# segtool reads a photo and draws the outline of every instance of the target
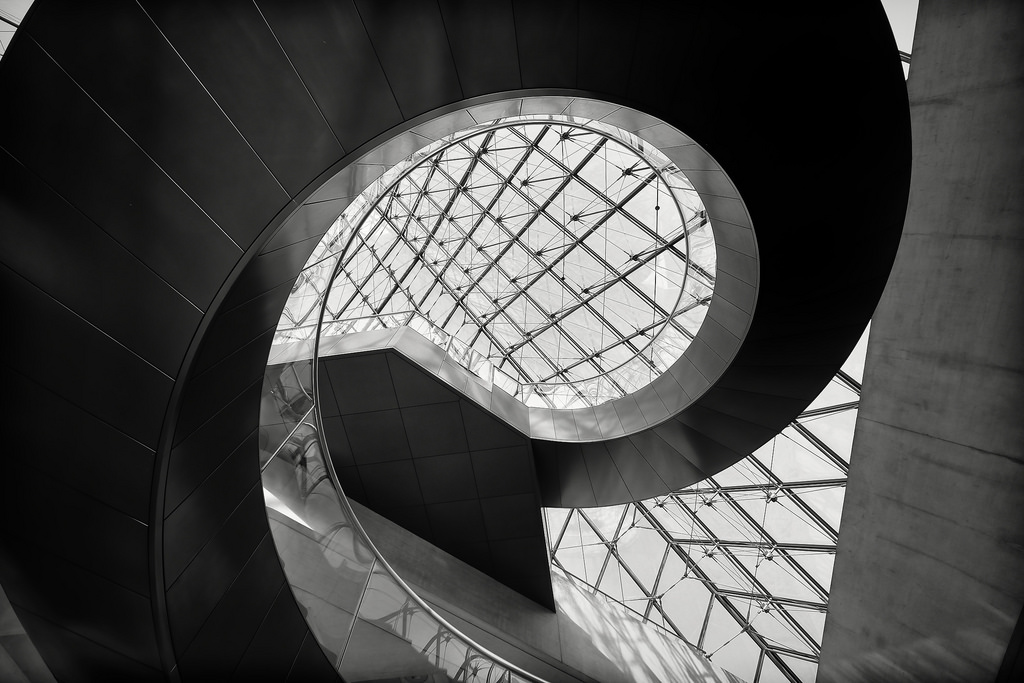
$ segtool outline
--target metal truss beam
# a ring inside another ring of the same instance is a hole
[[[798,683],[799,678],[766,639],[754,628],[749,623],[744,616],[732,603],[728,596],[724,595],[713,581],[685,551],[670,543],[670,534],[642,501],[633,504],[647,522],[657,531],[689,569],[705,586],[711,594],[712,600],[717,601],[746,633],[787,679],[793,683]],[[703,650],[703,635],[706,630],[710,613],[710,606],[705,618],[701,641],[698,645]]]

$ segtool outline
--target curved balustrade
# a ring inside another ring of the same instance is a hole
[[[402,676],[426,676],[433,680],[499,683],[542,682],[501,659],[459,633],[427,605],[400,579],[374,548],[337,483],[321,436],[315,402],[313,360],[308,358],[267,368],[261,407],[260,449],[263,484],[274,539],[294,594],[313,633],[345,679],[352,682]]]

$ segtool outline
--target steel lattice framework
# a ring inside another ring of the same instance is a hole
[[[824,392],[789,427],[756,452],[729,469],[688,488],[648,500],[606,508],[546,510],[553,570],[568,573],[629,607],[639,619],[659,625],[698,648],[719,665],[748,681],[814,680],[820,647],[860,389],[858,379],[866,337]]]
[[[667,369],[684,351],[703,321],[715,284],[714,242],[706,212],[691,185],[658,151],[627,133],[588,128],[577,122],[516,117],[454,139],[398,166],[348,209],[297,283],[281,326],[297,331],[315,324],[319,306],[327,296],[325,322],[336,333],[402,325],[427,325],[424,334],[456,338],[518,384],[530,386],[520,399],[529,404],[556,407],[591,405],[629,394]],[[337,261],[332,275],[312,266],[322,259]]]
[[[633,392],[671,364],[698,330],[715,285],[714,244],[708,219],[688,182],[633,152],[624,153],[608,135],[557,120],[495,124],[424,151],[385,174],[338,219],[296,282],[275,341],[309,340],[323,306],[325,336],[407,324],[442,345],[461,344],[460,358],[468,368],[481,358],[522,387],[561,383],[568,393],[523,392],[517,396],[527,404],[567,407],[597,403]],[[815,677],[860,389],[854,368],[863,363],[853,356],[816,401],[776,438],[735,466],[689,488],[646,501],[602,509],[546,510],[553,568],[572,575],[629,607],[638,616],[692,643],[718,664],[748,680],[809,680]],[[675,219],[666,219],[671,189],[677,198]]]

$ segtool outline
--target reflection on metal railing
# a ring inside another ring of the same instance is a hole
[[[352,682],[414,676],[416,680],[506,683],[541,682],[463,637],[417,596],[378,555],[337,484],[314,416],[312,361],[306,360],[268,368],[265,379],[261,415],[260,440],[263,483],[273,535],[292,590],[309,626],[346,681]]]

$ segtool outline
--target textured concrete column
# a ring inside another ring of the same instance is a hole
[[[1024,2],[922,1],[908,86],[911,100],[914,164],[908,217],[894,270],[872,325],[829,613],[825,628],[818,680],[993,680],[997,676],[1024,602],[1024,226]]]

